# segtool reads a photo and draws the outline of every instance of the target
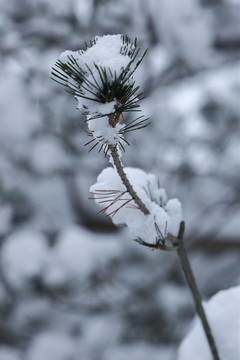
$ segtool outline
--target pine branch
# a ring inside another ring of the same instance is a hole
[[[83,50],[71,54],[62,62],[59,58],[52,68],[52,79],[67,88],[69,92],[77,97],[101,103],[111,102],[112,101],[117,100],[115,107],[116,111],[119,113],[131,111],[138,111],[139,106],[138,102],[141,98],[143,94],[135,95],[139,89],[139,85],[135,87],[135,82],[132,76],[142,61],[146,54],[147,50],[138,58],[140,50],[137,43],[137,37],[133,43],[127,35],[121,35],[122,45],[119,50],[119,54],[129,57],[129,63],[124,67],[118,75],[114,69],[100,65],[94,62],[84,63],[79,62],[78,60],[84,52]],[[88,45],[86,42],[86,50],[91,47],[97,44],[98,38],[93,39]],[[96,78],[96,73],[99,78]]]
[[[76,97],[104,104],[109,103],[114,101],[114,109],[110,114],[91,112],[88,102],[81,104],[82,108],[89,114],[92,119],[102,116],[108,116],[108,122],[111,127],[115,128],[121,116],[123,112],[139,111],[139,106],[138,102],[142,94],[137,94],[140,86],[135,86],[133,75],[146,54],[146,50],[138,60],[139,50],[136,38],[134,44],[127,35],[121,35],[122,42],[118,54],[130,57],[127,65],[119,70],[117,76],[117,71],[101,64],[102,62],[85,64],[77,60],[83,54],[82,50],[78,51],[76,59],[73,55],[68,56],[64,61],[58,60],[52,69],[53,80],[66,87],[68,91]],[[116,205],[117,202],[122,202],[120,206],[108,215],[114,215],[125,206],[130,206],[131,201],[135,202],[135,206],[145,215],[149,215],[150,212],[134,189],[125,172],[118,153],[118,145],[124,150],[123,141],[130,144],[123,138],[123,133],[141,129],[148,125],[147,120],[141,116],[122,127],[118,134],[122,135],[116,138],[116,143],[111,139],[112,144],[102,135],[90,140],[86,145],[92,145],[90,151],[100,144],[100,150],[104,150],[105,155],[110,151],[115,167],[127,191],[120,192],[113,190],[102,195],[101,191],[97,193],[99,203],[104,203],[107,205],[99,213],[108,211],[111,206]],[[203,307],[201,297],[187,254],[184,243],[184,235],[185,225],[182,220],[179,227],[179,232],[177,238],[166,231],[163,235],[156,222],[155,225],[156,235],[155,244],[150,244],[139,237],[136,239],[139,243],[152,249],[165,250],[176,250],[189,288],[192,294],[196,310],[201,320],[212,354],[214,360],[220,360],[213,336]],[[96,38],[89,43],[86,48],[95,46],[100,38]],[[173,246],[171,247],[165,245],[165,240],[171,241]],[[94,137],[94,131],[91,131],[87,134]],[[124,196],[126,192],[130,195],[130,198]]]

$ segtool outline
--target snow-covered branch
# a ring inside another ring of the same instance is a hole
[[[124,125],[125,119],[124,112],[139,111],[138,94],[139,87],[135,85],[133,74],[141,62],[146,52],[139,58],[137,58],[140,50],[137,45],[137,39],[133,43],[127,36],[119,35],[108,35],[100,38],[96,37],[85,51],[81,50],[76,52],[66,51],[61,55],[53,68],[53,79],[66,87],[75,97],[78,102],[78,108],[84,111],[87,116],[88,128],[87,135],[93,138],[85,145],[92,144],[91,150],[100,144],[99,153],[103,148],[105,155],[109,155],[112,166],[104,169],[98,177],[97,181],[90,189],[94,199],[102,208],[100,212],[112,216],[113,222],[117,225],[126,225],[137,242],[143,245],[162,250],[177,250],[188,285],[192,293],[197,313],[201,319],[212,354],[214,360],[220,360],[210,327],[202,305],[201,297],[188,259],[183,240],[185,224],[182,220],[182,208],[179,199],[167,199],[166,191],[160,187],[157,178],[151,174],[146,174],[143,170],[132,168],[124,168],[121,159],[120,147],[124,150],[124,143],[130,144],[124,137],[125,132],[140,129],[148,125],[147,119],[140,117]],[[172,242],[172,247],[166,245],[167,240]]]

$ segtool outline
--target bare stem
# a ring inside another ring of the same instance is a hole
[[[202,323],[203,327],[214,360],[220,360],[220,359],[215,342],[214,338],[205,313],[202,303],[202,299],[190,264],[184,243],[183,237],[184,235],[184,230],[185,226],[184,222],[181,222],[178,236],[174,242],[175,245],[178,244],[177,251],[181,264],[188,286],[192,294],[195,306],[196,311],[199,316]]]
[[[120,160],[119,157],[116,145],[109,145],[109,149],[110,149],[113,160],[117,171],[121,179],[127,190],[139,208],[145,215],[149,214],[149,210],[147,209],[145,205],[139,197],[133,188],[127,177]]]

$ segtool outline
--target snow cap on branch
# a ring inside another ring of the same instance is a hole
[[[93,138],[85,145],[92,144],[90,150],[100,144],[100,151],[103,149],[106,155],[109,149],[109,145],[119,145],[124,151],[124,145],[129,144],[122,135],[126,132],[141,129],[148,125],[148,120],[141,116],[127,124],[122,125],[118,124],[122,118],[125,122],[123,112],[140,111],[138,101],[142,94],[137,94],[140,86],[135,86],[133,74],[141,62],[146,53],[146,51],[139,57],[140,49],[137,44],[137,38],[133,43],[127,35],[106,35],[101,37],[97,37],[87,45],[86,50],[72,51],[68,50],[63,52],[59,57],[52,70],[53,80],[65,86],[70,93],[74,95],[78,102],[78,108],[84,111],[87,116],[89,130],[88,135]],[[91,122],[96,119],[99,121]]]
[[[133,237],[140,242],[150,244],[159,244],[164,245],[169,232],[176,236],[177,234],[182,217],[182,211],[181,204],[178,199],[174,199],[168,200],[165,190],[159,187],[158,181],[155,175],[146,173],[142,170],[135,168],[124,168],[125,173],[138,195],[149,210],[149,214],[145,215],[140,211],[130,195],[127,191],[118,174],[115,168],[109,167],[101,172],[97,179],[97,183],[90,187],[90,191],[93,195],[96,202],[104,208],[99,213],[105,213],[112,216],[113,222],[117,225],[127,225]]]
[[[137,92],[140,87],[135,87],[135,82],[132,75],[141,62],[146,52],[139,58],[138,55],[140,50],[137,44],[137,38],[133,43],[127,35],[107,35],[100,37],[96,37],[87,46],[86,50],[72,51],[68,50],[62,53],[53,67],[52,71],[53,79],[68,88],[68,91],[75,95],[78,102],[78,108],[86,110],[91,116],[100,115],[105,115],[110,113],[136,110],[139,106],[137,103],[138,99]],[[108,103],[108,105],[102,105]]]

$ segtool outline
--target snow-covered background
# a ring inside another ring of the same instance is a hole
[[[125,164],[157,175],[170,198],[178,197],[182,201],[187,228],[186,241],[191,260],[203,297],[207,299],[221,289],[238,285],[240,281],[240,176],[240,0],[147,0],[34,0],[0,0],[0,287],[0,360],[117,360],[148,359],[175,360],[178,346],[186,334],[194,312],[191,299],[185,284],[176,255],[172,253],[152,252],[134,242],[126,229],[117,230],[104,215],[96,215],[98,209],[94,201],[89,200],[89,186],[95,183],[97,176],[108,163],[103,155],[93,151],[89,154],[83,145],[88,140],[84,131],[86,125],[74,99],[50,79],[51,68],[61,52],[67,49],[74,51],[84,47],[84,43],[96,35],[124,33],[133,38],[137,36],[142,49],[149,49],[146,57],[136,73],[137,80],[146,94],[142,107],[144,115],[151,118],[151,125],[145,129],[128,135],[132,145],[122,157]]]

